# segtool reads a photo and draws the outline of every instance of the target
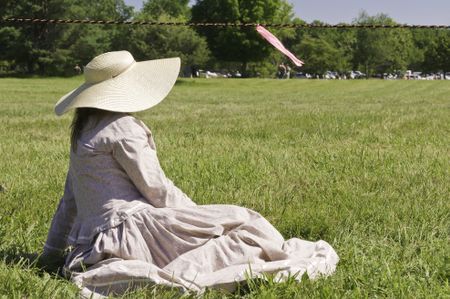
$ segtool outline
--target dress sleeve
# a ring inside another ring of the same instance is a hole
[[[113,155],[117,162],[121,165],[128,175],[131,180],[139,191],[148,202],[155,207],[159,208],[166,207],[182,207],[195,206],[195,204],[190,198],[174,185],[172,181],[166,177],[160,165],[152,138],[146,134],[143,129],[142,134],[134,134],[115,143],[113,147]]]
[[[74,221],[77,214],[77,210],[72,188],[71,175],[70,168],[66,178],[64,194],[60,201],[56,212],[53,217],[52,221],[44,248],[43,255],[55,255],[62,254],[67,247],[67,237],[72,227]]]

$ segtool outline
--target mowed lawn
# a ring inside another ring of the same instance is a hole
[[[154,109],[137,114],[153,131],[163,167],[170,178],[199,204],[236,204],[256,210],[271,221],[286,238],[297,237],[310,240],[325,239],[335,248],[341,259],[334,276],[314,281],[304,280],[299,285],[291,280],[280,284],[259,281],[232,295],[213,291],[206,292],[205,298],[237,297],[256,298],[366,298],[379,297],[402,298],[448,298],[450,291],[450,81],[339,81],[246,79],[198,80],[183,79],[179,81],[170,96]],[[0,298],[65,298],[77,296],[77,288],[62,278],[41,271],[23,257],[41,251],[51,219],[63,190],[63,185],[68,164],[70,113],[59,119],[53,113],[53,107],[58,98],[81,83],[82,77],[67,79],[0,79]],[[176,293],[156,288],[133,293],[130,297],[172,297]]]

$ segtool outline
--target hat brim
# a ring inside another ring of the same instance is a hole
[[[89,107],[118,112],[136,112],[148,109],[160,103],[169,93],[175,83],[179,73],[181,64],[180,58],[170,58],[138,62],[134,63],[131,67],[116,77],[94,84],[85,83],[62,97],[55,105],[55,113],[59,116],[74,108]]]

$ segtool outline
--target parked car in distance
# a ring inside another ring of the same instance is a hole
[[[355,78],[359,79],[367,77],[366,76],[366,74],[359,71],[355,71],[356,76],[358,76]]]
[[[436,75],[432,73],[428,74],[422,75],[422,79],[425,80],[434,80],[436,79]]]
[[[366,74],[363,73],[359,71],[350,71],[348,77],[350,79],[362,79],[366,77]]]
[[[407,70],[405,74],[406,79],[415,80],[421,80],[422,78],[422,72],[414,72],[410,70]]]
[[[312,77],[313,76],[308,73],[299,72],[295,73],[295,74],[294,78],[301,79],[311,79]]]
[[[398,75],[397,74],[385,73],[384,73],[382,77],[383,79],[388,80],[394,80],[398,78]]]
[[[227,78],[229,77],[228,74],[224,74],[219,72],[215,72],[207,70],[198,70],[198,77],[203,78]]]
[[[325,79],[336,79],[338,78],[338,74],[336,72],[328,71],[323,75],[324,80]]]

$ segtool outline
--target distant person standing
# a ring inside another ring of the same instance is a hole
[[[278,67],[278,70],[277,75],[278,79],[283,79],[285,77],[286,73],[287,70],[285,65],[283,64],[285,63],[281,63]]]
[[[290,66],[286,64],[286,72],[285,77],[286,79],[290,79],[290,76],[291,70]]]
[[[74,68],[75,72],[79,75],[82,73],[82,69],[81,68],[77,63]]]
[[[199,76],[199,74],[198,67],[194,65],[192,65],[191,68],[191,76],[189,77],[194,78],[198,78]]]

